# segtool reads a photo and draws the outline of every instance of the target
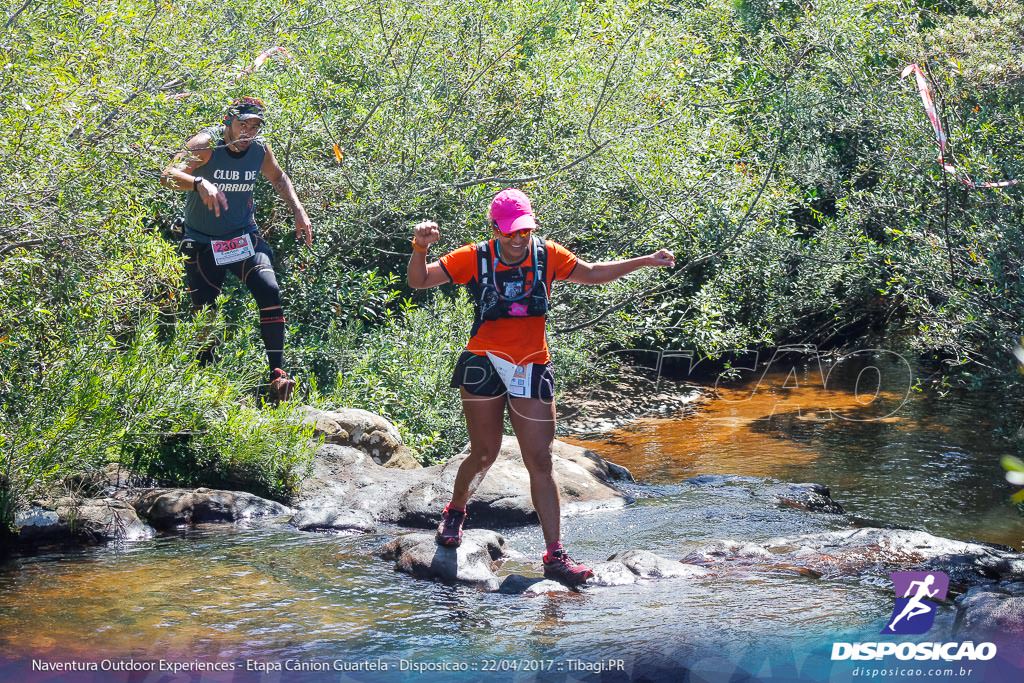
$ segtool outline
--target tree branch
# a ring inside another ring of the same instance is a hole
[[[21,241],[8,244],[0,247],[0,256],[3,256],[19,248],[29,248],[41,245],[49,241],[57,241],[82,237],[92,234],[93,230],[85,232],[51,237],[45,237]]]

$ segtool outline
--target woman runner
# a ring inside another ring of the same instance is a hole
[[[437,223],[428,220],[415,225],[407,284],[420,290],[451,282],[469,287],[477,312],[467,347],[458,360],[451,385],[460,390],[470,441],[470,453],[458,470],[450,502],[444,508],[436,537],[441,546],[459,546],[468,501],[499,453],[506,405],[530,480],[532,501],[541,525],[547,549],[543,557],[544,576],[571,585],[583,584],[594,572],[569,557],[560,540],[560,497],[552,475],[551,449],[555,431],[554,375],[545,334],[547,304],[553,281],[562,280],[591,285],[609,283],[640,268],[674,266],[674,255],[665,248],[643,257],[588,264],[560,244],[535,237],[536,223],[528,197],[518,189],[505,189],[493,199],[487,216],[494,233],[490,241],[464,246],[428,264],[426,259],[430,246],[441,238]]]

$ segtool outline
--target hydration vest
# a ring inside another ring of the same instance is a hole
[[[492,252],[489,239],[476,244],[477,266],[477,278],[469,286],[474,301],[475,315],[471,336],[476,334],[483,322],[508,317],[529,317],[546,315],[549,308],[549,299],[546,276],[547,254],[546,244],[538,237],[532,235],[530,247],[532,277],[528,289],[526,273],[520,278],[514,277],[518,272],[514,268],[497,273],[498,255]]]

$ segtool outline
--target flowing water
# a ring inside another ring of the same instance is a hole
[[[496,594],[410,578],[372,554],[400,529],[386,528],[368,537],[303,533],[272,520],[255,525],[202,527],[141,542],[16,556],[0,566],[0,679],[29,658],[127,658],[234,662],[255,669],[262,663],[383,662],[388,681],[404,666],[464,663],[470,672],[437,674],[438,680],[479,679],[481,667],[497,669],[500,678],[578,680],[592,667],[623,659],[624,675],[683,667],[726,675],[741,668],[757,672],[767,651],[793,659],[832,634],[879,629],[892,608],[892,588],[877,581],[824,581],[767,572],[689,580],[646,581],[633,585],[535,597]],[[728,487],[710,490],[682,483],[696,474],[721,473],[823,483],[832,487],[833,497],[857,515],[924,528],[936,534],[1022,546],[1024,521],[1006,501],[1009,491],[997,462],[1001,441],[993,434],[995,402],[986,396],[935,397],[907,390],[913,381],[843,370],[824,379],[818,368],[804,368],[722,388],[696,414],[676,419],[643,420],[587,445],[631,469],[643,485],[632,488],[638,502],[622,510],[566,518],[562,529],[572,554],[596,562],[619,550],[642,547],[675,559],[703,543],[722,538],[757,541],[776,536],[846,528],[842,517],[812,514],[737,497]],[[538,528],[503,529],[512,547],[534,559],[543,549]],[[524,560],[508,564],[503,570],[539,575],[540,564]],[[953,612],[946,608],[939,619],[948,626]],[[828,664],[813,675],[828,681]],[[362,672],[357,680],[372,680],[377,674]]]
[[[834,498],[853,514],[887,523],[919,527],[937,535],[966,540],[973,539],[1024,548],[1024,518],[1008,500],[1016,489],[1005,481],[999,459],[1014,449],[1005,434],[1009,427],[1024,430],[1024,411],[986,390],[960,390],[941,395],[921,390],[919,379],[908,365],[886,355],[867,362],[861,358],[831,366],[814,364],[764,373],[739,384],[709,387],[712,398],[695,414],[683,419],[643,419],[594,441],[570,440],[594,449],[605,458],[628,467],[638,480],[654,483],[672,483],[706,473],[768,477],[791,482],[817,482],[830,486]]]

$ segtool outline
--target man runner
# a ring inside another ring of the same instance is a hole
[[[183,219],[185,235],[180,247],[185,260],[185,273],[194,311],[214,304],[229,270],[247,286],[259,306],[261,335],[267,354],[271,372],[269,387],[273,401],[287,401],[296,384],[282,368],[285,322],[276,275],[272,263],[273,251],[259,235],[254,218],[253,192],[258,174],[262,173],[293,211],[296,234],[308,247],[312,241],[311,223],[288,177],[277,163],[269,143],[259,136],[265,119],[265,104],[255,97],[243,97],[231,102],[222,125],[203,130],[189,140],[185,148],[163,171],[160,184],[170,189],[188,193]],[[203,362],[212,361],[212,348],[203,353]]]
[[[552,475],[552,446],[555,430],[554,375],[545,335],[545,323],[551,286],[556,279],[591,285],[609,283],[642,267],[674,266],[673,253],[663,249],[647,256],[618,261],[587,263],[559,244],[533,236],[537,226],[528,197],[516,188],[501,191],[491,203],[488,219],[493,230],[492,240],[462,247],[428,264],[426,258],[429,247],[440,239],[439,225],[429,220],[415,225],[407,281],[412,288],[429,288],[450,282],[469,286],[477,314],[468,344],[458,361],[451,386],[459,388],[470,439],[470,454],[459,467],[450,502],[444,509],[436,537],[441,546],[459,546],[468,501],[499,453],[506,406],[530,479],[532,501],[539,518],[547,548],[543,557],[544,575],[572,586],[584,583],[594,572],[567,556],[560,537],[560,503],[558,489]]]

